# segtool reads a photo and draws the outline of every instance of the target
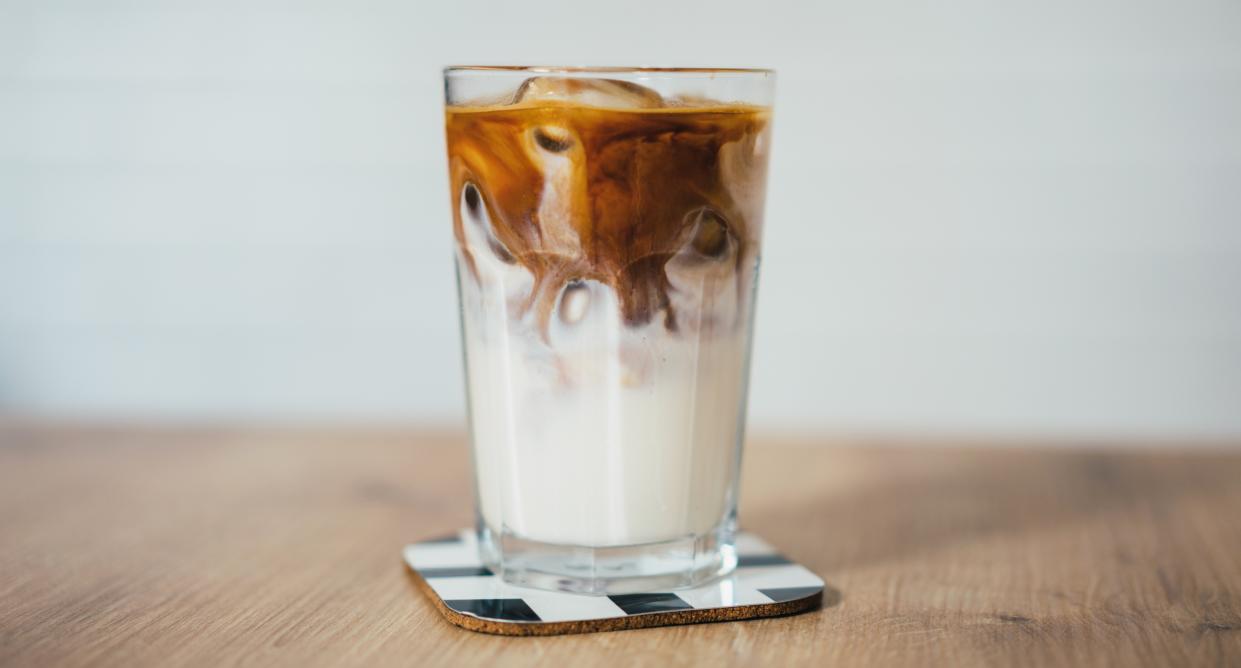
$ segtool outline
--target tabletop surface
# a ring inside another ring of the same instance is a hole
[[[787,618],[545,638],[510,638],[475,634],[446,624],[410,581],[399,556],[404,543],[468,526],[473,516],[465,438],[452,432],[359,430],[90,428],[9,423],[0,425],[0,665],[574,665],[984,665],[1236,665],[1241,662],[1241,450],[1218,449],[969,447],[948,443],[895,445],[756,438],[746,448],[741,499],[741,523],[823,577],[831,589],[823,610]]]

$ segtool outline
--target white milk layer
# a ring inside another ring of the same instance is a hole
[[[500,346],[471,331],[466,336],[473,443],[479,501],[484,521],[495,530],[506,529],[524,538],[555,543],[594,546],[624,545],[667,540],[705,532],[719,523],[732,505],[730,496],[736,473],[740,408],[744,382],[744,342],[740,335],[699,345],[677,341],[647,341],[650,349],[642,353],[602,350],[583,368],[564,368],[522,339]],[[630,364],[650,364],[640,379]],[[576,378],[566,385],[561,372]]]

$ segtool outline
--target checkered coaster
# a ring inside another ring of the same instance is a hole
[[[405,561],[425,582],[428,588],[449,610],[497,625],[531,625],[599,622],[636,616],[687,611],[715,611],[698,617],[669,615],[667,624],[771,616],[809,608],[821,597],[824,581],[805,568],[785,558],[752,533],[742,532],[737,535],[738,569],[730,576],[693,589],[604,596],[594,596],[537,590],[506,584],[479,561],[474,533],[463,529],[458,535],[409,545],[404,550]],[[617,626],[632,628],[638,619]],[[599,630],[606,630],[609,624],[599,623]]]

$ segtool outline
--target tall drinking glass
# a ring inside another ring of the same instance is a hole
[[[449,67],[445,71],[447,145],[481,560],[507,582],[540,588],[599,594],[694,586],[735,568],[733,537],[770,134],[774,74],[769,70],[521,67]]]

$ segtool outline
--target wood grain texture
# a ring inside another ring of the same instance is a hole
[[[1236,665],[1241,663],[1241,452],[889,446],[757,439],[747,450],[742,495],[742,523],[824,578],[841,598],[818,611],[786,618],[548,638],[507,638],[472,633],[447,624],[406,576],[399,550],[411,539],[450,532],[471,521],[468,461],[463,439],[454,433],[284,430],[61,428],[12,424],[0,427],[0,666],[330,665],[651,665]]]

